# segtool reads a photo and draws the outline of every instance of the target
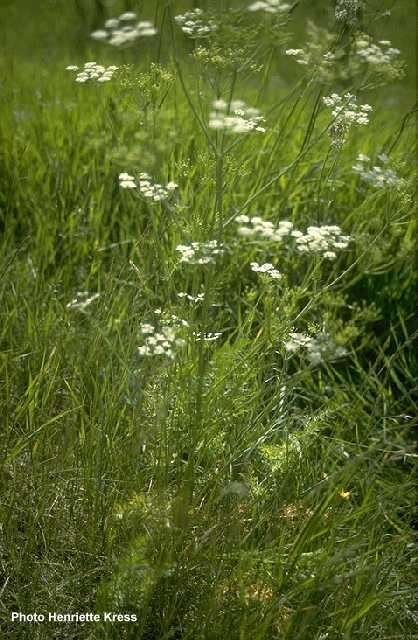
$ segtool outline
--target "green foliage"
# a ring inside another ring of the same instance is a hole
[[[191,3],[114,3],[84,3],[40,3],[38,18],[21,2],[8,8],[0,106],[0,413],[1,417],[0,602],[5,638],[239,640],[377,640],[414,638],[415,525],[414,487],[416,452],[413,435],[417,412],[416,293],[418,278],[414,200],[411,87],[400,63],[377,68],[355,58],[355,42],[361,30],[377,40],[384,10],[368,3],[356,26],[325,22],[321,7],[293,6],[280,15],[246,12],[236,3],[201,3],[218,28],[207,37],[190,40],[173,19]],[[88,39],[89,31],[128,8],[155,22],[159,36],[119,51]],[[373,106],[369,126],[350,128],[344,145],[331,144],[332,116],[321,98],[350,91]],[[16,625],[9,612],[52,612],[110,611],[137,614],[137,623],[68,625]],[[214,101],[223,98],[230,118],[233,99],[260,110],[265,131],[234,132],[208,126]],[[325,225],[337,225],[349,240],[328,260],[322,250],[300,252],[296,238]],[[77,84],[65,67],[91,59],[119,66],[111,82]],[[352,170],[359,153],[386,158],[398,180],[395,185],[368,180]],[[121,188],[117,177],[127,171],[138,184],[145,171],[153,184],[177,183],[170,198],[154,202],[141,189]],[[175,337],[172,358],[142,355],[137,350],[167,326]],[[322,26],[307,23],[309,65],[299,64],[284,51],[301,39],[300,10]],[[216,240],[221,251],[206,262],[181,261],[179,248]],[[280,238],[249,232],[255,216],[276,232],[284,222],[298,233]],[[280,278],[252,269],[254,265],[272,264]],[[393,13],[394,42],[406,16]],[[336,51],[334,66],[323,65],[323,52]],[[12,37],[18,27],[25,31],[20,44]],[[47,64],[38,61],[47,51],[55,53]],[[39,39],[31,60],[25,53]]]

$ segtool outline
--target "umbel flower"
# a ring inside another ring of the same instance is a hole
[[[239,215],[234,221],[239,225],[237,231],[238,235],[246,238],[250,238],[255,240],[260,239],[269,240],[279,242],[286,236],[292,233],[293,227],[293,223],[285,220],[279,222],[277,228],[271,221],[267,221],[258,216],[250,217],[246,215]]]
[[[299,252],[318,254],[324,258],[334,260],[337,255],[335,249],[339,250],[347,248],[351,239],[350,236],[342,235],[342,230],[336,225],[325,225],[321,227],[313,226],[308,227],[306,234],[298,233],[296,237],[296,247]]]
[[[92,32],[91,37],[96,40],[106,42],[111,45],[117,47],[126,47],[133,43],[137,40],[144,37],[154,36],[157,32],[152,22],[148,21],[137,21],[137,15],[133,12],[125,12],[117,18],[108,19],[105,23],[104,28]]]
[[[81,71],[77,65],[70,65],[66,67],[66,70],[71,71],[77,71],[75,81],[79,83],[85,83],[89,81],[94,81],[100,83],[102,83],[110,81],[118,67],[113,65],[108,67],[105,67],[94,62],[86,62]]]
[[[202,265],[215,262],[216,257],[224,253],[223,245],[216,240],[212,240],[207,242],[193,242],[189,245],[177,245],[176,249],[180,254],[180,262],[197,265],[197,264]]]
[[[233,133],[247,133],[252,131],[265,132],[265,128],[261,127],[259,124],[265,120],[260,114],[259,110],[248,106],[241,100],[234,100],[229,104],[224,100],[220,98],[212,102],[213,111],[209,114],[209,127],[218,130],[224,130]]]
[[[164,186],[158,183],[153,183],[149,174],[143,172],[139,174],[138,180],[133,176],[125,172],[119,174],[119,183],[122,189],[138,189],[143,197],[154,202],[159,202],[167,200],[178,187],[176,183],[171,181]]]
[[[342,96],[338,94],[334,93],[332,95],[323,97],[323,101],[326,106],[332,108],[332,114],[334,121],[330,128],[330,134],[333,139],[333,145],[340,146],[345,142],[348,132],[353,125],[367,125],[369,122],[369,113],[373,110],[369,104],[358,105],[356,97],[352,93],[347,93]]]
[[[272,222],[263,220],[260,216],[250,217],[246,215],[239,215],[235,221],[239,225],[237,231],[240,236],[250,240],[259,242],[263,241],[282,242],[285,240],[289,243],[294,242],[297,250],[301,253],[305,253],[319,255],[326,259],[335,259],[337,255],[336,251],[347,248],[351,240],[350,236],[343,235],[342,231],[338,225],[310,226],[305,233],[295,228],[292,222],[287,220],[280,221],[276,227]],[[256,268],[252,270],[258,271],[265,270]]]
[[[340,22],[344,22],[351,26],[355,25],[357,21],[358,13],[361,6],[361,0],[337,0],[335,10],[335,16],[336,20]]]
[[[203,292],[198,294],[195,296],[191,295],[186,292],[179,292],[178,294],[177,292],[177,297],[181,299],[184,299],[192,303],[198,303],[204,300],[205,296]]]
[[[199,38],[206,37],[218,28],[213,19],[205,19],[203,12],[200,7],[182,14],[175,16],[174,20],[181,28],[186,35],[192,38]]]
[[[295,57],[298,64],[304,65],[308,66],[310,62],[310,58],[309,56],[305,51],[304,49],[298,48],[290,48],[285,51],[285,55]]]
[[[356,37],[355,44],[356,54],[366,62],[372,65],[390,65],[397,59],[401,52],[399,49],[391,46],[391,41],[387,40],[382,40],[377,43],[374,43],[369,35],[362,33]]]
[[[400,50],[392,46],[390,40],[381,40],[375,43],[369,34],[358,32],[354,37],[349,59],[345,59],[345,46],[335,46],[332,34],[327,30],[318,28],[313,22],[308,22],[307,37],[303,48],[290,48],[285,50],[286,55],[292,57],[298,64],[306,67],[311,76],[320,81],[333,82],[341,80],[346,80],[364,72],[371,73],[381,79],[394,80],[403,76],[404,72],[404,66],[400,57]]]
[[[273,279],[282,279],[282,274],[270,263],[265,263],[261,265],[256,262],[251,262],[251,270],[255,272],[262,273],[267,275]]]
[[[392,169],[388,167],[389,159],[386,154],[381,154],[377,157],[380,162],[372,166],[370,157],[364,154],[360,153],[357,158],[357,163],[352,167],[354,172],[358,174],[361,180],[371,185],[376,188],[395,187],[403,186],[404,180],[398,176]]]
[[[163,321],[158,328],[149,323],[141,323],[140,330],[144,343],[138,347],[138,352],[140,356],[163,356],[173,360],[177,349],[184,346],[186,344],[185,340],[178,335],[182,327],[187,327],[188,323],[184,320],[179,319],[173,315],[169,320]]]
[[[354,43],[354,53],[353,58],[358,68],[365,66],[368,72],[373,72],[382,79],[393,80],[400,78],[404,75],[404,64],[400,56],[401,52],[399,48],[393,47],[390,40],[380,40],[376,43],[369,34],[360,33],[356,35]]]
[[[193,334],[197,343],[202,341],[206,342],[210,342],[215,341],[222,336],[222,332],[208,332],[206,333],[202,332],[194,332]]]
[[[272,14],[277,14],[287,12],[292,6],[288,3],[284,2],[281,0],[257,0],[257,1],[248,6],[248,11],[254,12],[261,11]]]
[[[287,352],[292,353],[301,351],[306,353],[308,360],[314,365],[320,364],[328,360],[333,360],[344,356],[347,352],[345,348],[337,345],[327,333],[321,332],[312,337],[302,333],[295,332],[291,332],[287,341],[284,346]]]

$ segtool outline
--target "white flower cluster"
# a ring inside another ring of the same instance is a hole
[[[185,340],[178,337],[178,332],[175,326],[173,328],[172,323],[168,322],[162,324],[159,329],[148,323],[142,323],[140,329],[144,339],[144,344],[138,348],[138,353],[142,356],[164,356],[174,360],[176,348],[181,347],[185,345]],[[186,320],[180,323],[184,326],[188,326]]]
[[[82,291],[77,293],[74,299],[69,302],[65,307],[72,310],[76,309],[82,311],[90,305],[94,301],[99,298],[100,294],[96,293],[91,295],[88,291]]]
[[[193,303],[197,303],[202,301],[204,299],[205,295],[204,293],[200,293],[195,296],[190,295],[186,292],[178,292],[177,297],[181,298]]]
[[[304,49],[299,48],[295,49],[291,48],[285,51],[286,56],[291,56],[295,57],[298,64],[305,65],[309,65],[310,61],[310,57]]]
[[[326,106],[332,108],[332,114],[335,119],[330,128],[330,133],[333,139],[333,144],[340,146],[345,142],[348,132],[352,125],[367,125],[369,122],[369,113],[373,110],[369,104],[358,105],[355,97],[352,93],[347,93],[342,96],[335,93],[329,96],[323,97],[323,101]]]
[[[299,65],[305,66],[309,74],[313,81],[324,82],[328,85],[339,83],[341,79],[345,77],[347,73],[346,64],[338,64],[341,60],[343,54],[341,48],[335,46],[335,35],[326,29],[318,27],[313,21],[307,20],[306,34],[303,47],[285,49],[284,53],[288,56],[293,58]]]
[[[391,42],[388,40],[382,40],[377,43],[373,43],[370,37],[366,34],[362,34],[356,38],[355,42],[356,52],[358,56],[371,65],[391,65],[401,52],[400,50],[391,46]]]
[[[301,49],[291,49],[293,48],[285,50],[285,55],[295,57],[297,63],[301,65],[307,66],[311,65],[313,59],[312,52]],[[320,67],[325,68],[335,62],[336,58],[335,54],[329,51],[321,55],[320,63]]]
[[[254,12],[259,11],[263,11],[267,13],[275,14],[282,13],[288,11],[291,7],[291,5],[281,0],[257,0],[257,1],[248,6],[248,10]]]
[[[359,154],[357,158],[357,163],[352,167],[355,173],[357,173],[363,181],[368,183],[377,188],[392,187],[400,187],[404,182],[402,178],[399,178],[395,172],[387,166],[389,159],[386,154],[380,154],[378,157],[382,165],[371,166],[371,161],[370,157],[364,154]]]
[[[328,259],[332,259],[336,258],[335,249],[343,249],[347,247],[351,239],[350,236],[343,236],[340,227],[333,225],[325,225],[320,227],[310,226],[305,234],[299,230],[295,229],[292,222],[286,220],[280,221],[276,227],[272,222],[264,220],[258,216],[252,217],[245,215],[240,215],[235,220],[238,225],[238,235],[247,238],[270,240],[276,242],[281,242],[286,237],[290,240],[294,238],[298,252],[319,254]]]
[[[177,245],[176,249],[180,254],[180,263],[198,264],[202,265],[214,262],[217,256],[223,254],[224,250],[222,244],[215,240],[207,242],[193,242],[189,245]]]
[[[229,105],[224,99],[217,99],[212,104],[214,110],[209,114],[209,127],[218,130],[225,130],[234,133],[247,133],[252,131],[265,132],[265,128],[261,127],[260,124],[264,119],[260,114],[259,110],[254,108],[248,107],[242,100],[233,100]]]
[[[107,20],[104,25],[104,29],[100,29],[92,32],[91,37],[96,40],[106,42],[112,46],[121,47],[131,44],[140,38],[155,35],[157,31],[152,23],[148,21],[142,21],[136,22],[137,16],[134,12],[125,12],[117,18],[112,18]]]
[[[335,17],[337,21],[341,22],[345,22],[350,25],[354,25],[357,21],[357,17],[359,9],[361,4],[360,0],[337,0],[335,11]]]
[[[209,341],[214,341],[221,337],[222,336],[222,332],[212,332],[204,333],[200,332],[198,333],[194,333],[195,339],[197,342],[202,341],[211,342]]]
[[[289,340],[284,344],[287,352],[294,353],[306,348],[307,359],[314,365],[320,364],[322,362],[342,357],[347,353],[345,348],[336,344],[327,333],[317,333],[314,338],[302,333],[292,332],[289,335]]]
[[[152,183],[151,177],[146,173],[139,173],[139,180],[135,180],[134,176],[124,172],[119,174],[119,183],[122,188],[127,189],[139,189],[140,193],[146,198],[151,200],[154,202],[160,202],[168,199],[178,186],[175,182],[170,182],[165,186],[158,183]]]
[[[345,60],[344,47],[335,47],[329,32],[323,29],[317,29],[313,23],[308,23],[308,35],[305,48],[290,48],[285,50],[286,55],[294,58],[298,64],[309,68],[310,73],[314,67],[314,77],[321,81],[333,81],[346,80],[352,76],[363,72],[365,64],[369,65],[371,71],[390,80],[402,77],[403,69],[400,59],[400,50],[392,47],[390,40],[381,40],[376,44],[368,34],[360,33],[354,38],[354,45],[349,60]]]
[[[239,215],[234,221],[239,225],[237,231],[240,236],[252,238],[262,238],[274,241],[281,241],[286,236],[292,234],[293,227],[293,223],[289,221],[280,221],[277,227],[270,221],[266,221],[258,216],[250,217],[246,215]]]
[[[90,80],[96,81],[100,83],[107,82],[111,80],[115,71],[119,68],[113,65],[108,67],[105,67],[94,62],[86,62],[82,70],[81,71],[77,65],[70,65],[66,67],[66,70],[71,71],[78,71],[75,81],[79,83],[84,83]]]
[[[261,265],[256,262],[251,262],[251,270],[255,272],[267,274],[269,276],[273,279],[280,279],[283,275],[270,263],[265,263]]]
[[[217,29],[216,23],[212,20],[205,21],[202,10],[198,8],[176,16],[175,16],[174,20],[181,28],[184,33],[192,38],[196,38],[208,36],[209,34]]]
[[[137,184],[134,177],[129,174],[125,172],[123,172],[119,174],[119,186],[125,189],[135,189],[137,188]]]
[[[295,232],[292,234],[296,239],[296,247],[299,252],[318,254],[327,259],[331,260],[336,258],[336,254],[335,249],[341,250],[348,247],[351,237],[342,235],[342,230],[337,225],[325,225],[320,227],[314,226],[308,227],[306,234],[299,232]]]

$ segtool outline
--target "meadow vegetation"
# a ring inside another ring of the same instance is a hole
[[[415,142],[412,66],[413,3],[370,0],[192,2],[21,1],[0,3],[0,19],[5,45],[0,55],[0,414],[1,418],[0,613],[4,639],[260,640],[411,640],[417,637],[416,593],[415,496],[418,356],[416,351],[417,231],[414,176]],[[136,614],[137,623],[12,624],[10,611],[108,611]]]

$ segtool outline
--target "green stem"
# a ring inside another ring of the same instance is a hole
[[[215,219],[218,217],[219,241],[222,241],[223,233],[223,201],[224,179],[224,165],[223,142],[223,134],[221,134],[222,138],[221,143],[217,147],[216,153],[215,186],[216,191],[215,198]]]

